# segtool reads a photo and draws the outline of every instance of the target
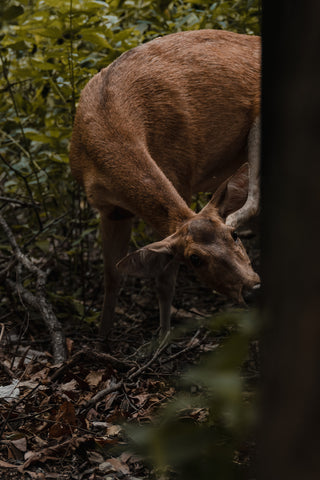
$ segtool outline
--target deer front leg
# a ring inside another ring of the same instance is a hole
[[[255,121],[250,131],[248,139],[248,158],[249,172],[248,195],[245,204],[237,211],[229,215],[226,220],[226,224],[232,227],[236,228],[247,221],[252,217],[257,214],[259,210],[260,194],[260,139],[261,135],[260,130],[261,126],[259,116]]]
[[[105,343],[109,333],[113,325],[115,308],[120,285],[121,275],[116,266],[117,262],[126,255],[130,238],[132,223],[131,215],[128,211],[126,217],[121,210],[121,216],[115,208],[115,214],[101,212],[101,227],[102,243],[104,266],[104,297],[102,314],[99,332],[99,341]]]
[[[157,290],[158,296],[160,315],[160,336],[163,338],[170,329],[171,309],[172,301],[174,296],[176,280],[179,267],[179,264],[175,262],[171,262],[164,270],[156,279]]]

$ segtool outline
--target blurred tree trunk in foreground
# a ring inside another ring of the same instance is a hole
[[[263,378],[262,411],[259,449],[260,453],[259,480],[315,480],[320,478],[320,280],[320,0],[299,2],[294,0],[266,1],[264,5],[263,36],[264,40],[263,121],[263,177],[262,238],[264,292],[263,311],[267,324],[262,347]]]

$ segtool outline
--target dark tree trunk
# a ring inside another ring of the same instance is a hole
[[[263,383],[261,424],[259,448],[260,461],[259,480],[320,480],[320,196],[320,1],[264,0],[263,38],[263,108],[262,183],[263,193],[262,216],[262,265],[264,286],[263,309],[266,325],[262,345],[262,366]]]

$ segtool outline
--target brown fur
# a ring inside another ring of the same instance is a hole
[[[219,237],[226,239],[230,230],[221,220],[236,207],[223,206],[220,198],[220,214],[213,200],[201,217],[206,215],[213,226],[208,232],[200,226],[209,225],[202,220],[197,223],[198,233],[190,233],[197,228],[189,223],[197,216],[188,207],[192,194],[201,191],[215,190],[246,161],[249,132],[260,110],[260,38],[221,31],[203,30],[175,34],[160,38],[136,48],[124,54],[90,80],[82,93],[75,120],[70,152],[71,171],[85,189],[89,202],[101,212],[104,253],[106,290],[101,336],[105,336],[111,325],[119,278],[115,265],[126,253],[130,224],[129,212],[144,219],[163,237],[174,235],[180,237],[170,255],[183,261],[186,257],[186,246],[203,238],[212,236],[211,251]],[[227,268],[209,267],[202,277],[207,283],[219,285],[220,290],[234,291],[240,299],[243,286],[258,282],[241,245],[242,256],[240,261],[229,240],[224,242],[224,254],[228,257]],[[122,263],[122,270],[130,270],[128,260]],[[168,316],[168,299],[162,302],[166,304],[164,317]],[[164,267],[153,274],[160,279]],[[240,196],[244,202],[247,192],[247,186]],[[242,193],[244,188],[231,188]],[[183,233],[188,223],[189,234]],[[232,280],[233,271],[238,280]],[[184,248],[176,246],[184,242]],[[168,325],[167,318],[161,323]],[[172,296],[166,292],[164,298]],[[227,189],[228,182],[222,188]]]

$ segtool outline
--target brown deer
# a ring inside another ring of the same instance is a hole
[[[257,212],[259,199],[260,85],[260,38],[223,31],[201,30],[173,34],[151,41],[123,54],[114,62],[91,79],[83,90],[77,110],[70,149],[70,162],[73,175],[84,187],[89,203],[100,212],[104,263],[105,294],[100,331],[101,340],[105,340],[113,324],[114,311],[122,273],[155,278],[158,290],[161,332],[166,333],[170,326],[170,312],[178,267],[181,262],[188,264],[205,284],[239,302],[243,301],[243,292],[259,284],[259,277],[253,270],[246,252],[234,228]],[[143,219],[164,239],[148,245],[126,256],[133,215]],[[197,214],[188,207],[192,194],[200,191],[216,191],[209,203]]]

